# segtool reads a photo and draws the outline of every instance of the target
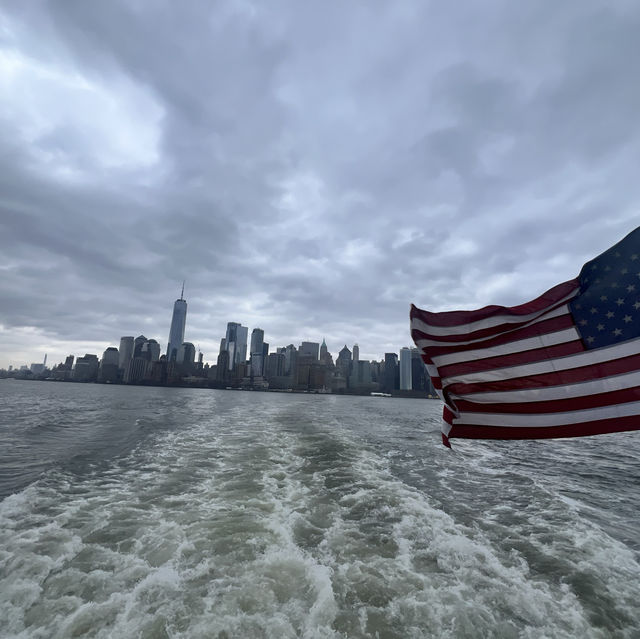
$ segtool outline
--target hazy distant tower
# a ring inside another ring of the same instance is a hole
[[[195,360],[195,347],[191,342],[186,342],[180,345],[176,359],[180,363],[189,364],[193,364]]]
[[[225,340],[226,349],[229,353],[229,370],[233,370],[236,365],[240,363],[244,363],[246,359],[248,328],[236,322],[228,322]]]
[[[160,346],[158,342],[154,339],[148,339],[143,345],[141,350],[141,354],[147,359],[152,362],[159,361],[160,357]]]
[[[359,348],[358,344],[354,344],[353,349],[353,361],[355,362],[359,361]]]
[[[134,342],[133,351],[133,358],[138,358],[142,357],[142,351],[144,344],[148,341],[145,335],[140,335],[135,338]]]
[[[254,328],[251,335],[250,350],[251,376],[257,377],[263,375],[264,361],[264,355],[263,351],[264,341],[264,331],[259,328]]]
[[[320,347],[320,363],[333,369],[333,360],[331,355],[328,350],[324,337],[322,343]]]
[[[406,347],[400,349],[400,357],[399,361],[400,371],[400,390],[412,390],[412,376],[411,353],[411,349]]]
[[[128,362],[132,359],[133,355],[134,345],[134,336],[123,336],[120,341],[119,356],[119,368],[126,369]]]
[[[183,299],[184,291],[184,281],[183,283],[181,297],[175,301],[169,336],[167,350],[167,361],[176,361],[178,352],[184,341],[184,337],[187,311],[187,302]]]
[[[300,346],[298,350],[300,356],[305,357],[309,357],[314,360],[318,360],[318,355],[320,344],[313,342],[307,342],[303,341]]]

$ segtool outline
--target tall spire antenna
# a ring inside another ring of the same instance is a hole
[[[184,289],[185,281],[184,279],[183,282],[181,294],[181,298],[179,299],[183,300]]]

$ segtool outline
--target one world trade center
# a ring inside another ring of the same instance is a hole
[[[168,361],[176,361],[178,351],[184,340],[187,309],[187,302],[183,299],[184,291],[184,281],[183,283],[181,297],[175,301],[174,305],[166,355]]]

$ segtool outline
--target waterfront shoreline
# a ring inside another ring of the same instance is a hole
[[[29,378],[14,376],[0,377],[0,380],[10,379],[21,382],[46,382],[64,384],[72,384],[127,387],[181,388],[190,388],[208,390],[246,391],[260,393],[268,392],[272,393],[318,395],[364,397],[371,396],[371,392],[324,392],[320,390],[279,389],[261,388],[244,388],[240,386],[224,386],[214,385],[210,383],[156,384],[151,383],[131,384],[112,382],[84,381]],[[439,400],[438,396],[423,395],[420,391],[405,391],[395,390],[390,393],[390,397],[382,397],[381,399],[397,398],[406,399],[426,399]]]

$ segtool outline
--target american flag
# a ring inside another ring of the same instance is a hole
[[[435,388],[443,401],[443,442],[449,447],[449,438],[518,439],[572,437],[640,429],[640,226],[610,249],[584,265],[578,278],[557,285],[533,301],[514,307],[490,306],[474,311],[430,312],[412,306],[410,315],[412,336],[421,354]]]

